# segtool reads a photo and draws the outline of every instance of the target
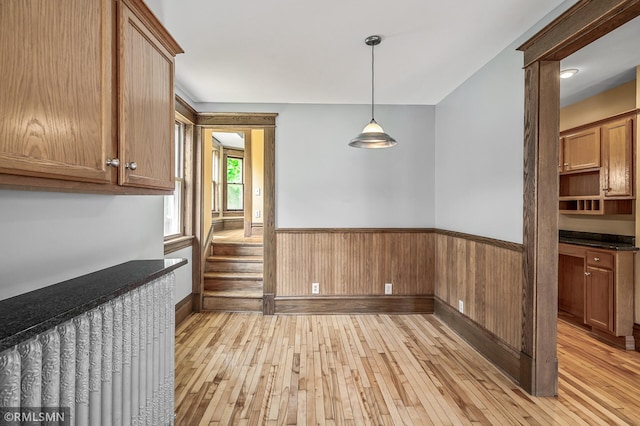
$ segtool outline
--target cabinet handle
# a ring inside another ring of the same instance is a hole
[[[589,276],[592,274],[589,272],[585,272],[585,276]]]
[[[563,163],[564,166],[569,166],[569,163],[565,163],[567,162]]]
[[[600,258],[598,257],[594,257],[594,261],[597,262],[601,261],[600,260]]]
[[[604,188],[601,189],[605,192],[608,192],[611,188],[606,187]]]
[[[127,162],[126,164],[125,162],[125,167],[128,169],[132,170],[136,170],[137,168],[137,163],[135,162]]]
[[[120,166],[120,162],[119,159],[116,158],[112,159],[108,158],[106,161],[106,165],[109,166],[114,167],[116,168]]]

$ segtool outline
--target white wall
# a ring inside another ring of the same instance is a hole
[[[0,300],[134,259],[163,259],[163,202],[161,196],[120,196],[0,190]]]
[[[437,228],[467,233],[516,242],[522,242],[524,81],[522,54],[510,46],[436,106],[436,166],[435,219]]]
[[[545,25],[575,3],[575,0],[567,0],[530,29],[450,94],[436,106],[436,164],[435,221],[438,228],[522,243],[523,203],[524,80],[523,58],[517,47]]]
[[[347,143],[360,132],[370,119],[370,106],[362,105],[263,104],[196,104],[195,108],[202,112],[278,112],[276,133],[276,226],[280,228],[374,228],[397,227],[434,227],[434,138],[435,110],[433,106],[376,106],[376,118],[386,131],[398,141],[398,146],[389,149],[371,150],[351,148]]]
[[[188,247],[171,253],[164,256],[165,259],[174,258],[182,258],[187,259],[188,263],[185,265],[175,270],[176,281],[174,295],[175,293],[175,302],[176,304],[192,293],[192,284],[193,280],[192,275],[192,247]]]

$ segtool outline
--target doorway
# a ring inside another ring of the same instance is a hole
[[[201,306],[202,302],[207,251],[214,235],[211,218],[211,204],[205,201],[211,199],[210,186],[206,182],[207,163],[211,164],[213,156],[210,151],[206,150],[206,135],[214,131],[233,132],[243,131],[246,139],[247,133],[253,134],[257,130],[263,137],[263,174],[263,182],[261,190],[262,204],[261,216],[264,252],[263,259],[264,264],[263,281],[262,313],[269,315],[274,313],[274,307],[276,271],[275,210],[275,124],[277,113],[202,113],[197,116],[196,124],[199,128],[198,135],[199,156],[202,160],[202,167],[199,171],[200,180],[199,191],[199,206],[200,216],[198,233],[201,243],[200,274],[201,278],[200,282],[199,295]],[[243,207],[254,202],[251,198],[256,191],[246,191],[247,164],[245,161],[243,171],[245,189],[242,198]],[[249,213],[249,223],[254,224],[255,211],[243,209],[243,228],[246,232],[245,219],[245,214]]]
[[[557,319],[558,231],[557,217],[558,197],[558,170],[559,98],[560,92],[559,81],[560,61],[595,40],[640,15],[640,1],[611,1],[601,2],[582,0],[518,48],[524,52],[525,80],[524,192],[524,210],[523,237],[524,249],[523,272],[523,318],[520,385],[536,396],[552,396],[557,394]]]

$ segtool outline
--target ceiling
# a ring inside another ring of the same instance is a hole
[[[565,106],[624,83],[634,80],[636,76],[636,66],[640,64],[640,50],[638,46],[640,38],[640,17],[638,17],[587,46],[561,61],[561,69],[575,68],[580,71],[571,78],[561,80],[561,105]]]
[[[176,86],[194,102],[367,104],[370,100],[371,49],[363,43],[367,35],[380,34],[384,41],[375,48],[376,66],[376,104],[433,105],[437,103],[557,6],[568,7],[576,1],[548,0],[459,0],[455,2],[438,0],[397,0],[393,1],[329,0],[315,2],[296,0],[227,1],[211,0],[146,0],[151,8],[186,51],[176,58]],[[563,80],[561,87],[562,105],[571,103],[634,78],[633,68],[640,63],[640,49],[630,47],[630,42],[638,40],[640,23],[634,21],[561,62],[562,68],[579,68],[580,72],[570,80]]]

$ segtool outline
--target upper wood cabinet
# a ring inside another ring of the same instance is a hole
[[[601,153],[600,138],[600,127],[594,127],[572,134],[567,135],[562,138],[562,171],[566,172],[571,171],[600,167],[600,157]]]
[[[579,129],[566,131],[560,135],[559,166],[559,209],[562,214],[632,214],[634,194],[633,180],[634,172],[634,128],[633,123],[635,110]]]
[[[0,67],[0,173],[4,173],[102,183],[111,182],[112,174],[106,165],[107,154],[114,151],[112,108],[114,98],[112,63],[114,39],[103,35],[112,33],[113,11],[110,1],[66,0],[62,1],[23,0],[0,2],[0,50],[2,54]]]
[[[603,168],[601,176],[602,180],[602,190],[605,197],[633,196],[633,173],[632,169],[633,159],[633,149],[632,138],[633,130],[631,118],[627,118],[602,125],[602,152]]]
[[[149,24],[142,20],[142,11],[136,10],[136,3],[129,0],[121,0],[119,11],[119,37],[120,43],[118,74],[120,83],[119,90],[120,107],[119,112],[119,157],[121,161],[119,181],[122,185],[174,190],[174,149],[173,142],[174,118],[174,56],[149,29]]]
[[[53,2],[38,0],[0,1],[0,47],[4,55],[0,65],[0,116],[0,186],[115,193],[167,193],[173,189],[174,56],[183,51],[141,0],[60,0]]]

